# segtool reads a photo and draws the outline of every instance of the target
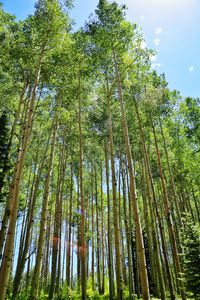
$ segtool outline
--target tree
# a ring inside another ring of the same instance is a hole
[[[184,255],[183,253],[184,267],[184,273],[187,289],[188,291],[192,292],[196,300],[197,299],[198,299],[200,295],[200,276],[199,267],[198,267],[200,263],[200,241],[199,237],[200,235],[200,231],[199,224],[194,224],[190,217],[188,216],[187,215],[184,221],[183,238]]]

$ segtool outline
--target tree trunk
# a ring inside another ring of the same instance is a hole
[[[103,194],[103,169],[101,164],[101,238],[101,251],[102,271],[101,294],[103,295],[105,291],[105,269],[104,271],[105,266],[105,262],[104,247],[105,243],[104,242],[104,211]]]
[[[179,256],[176,241],[174,228],[171,216],[170,208],[167,191],[166,189],[165,180],[163,174],[162,165],[160,155],[160,151],[159,151],[157,139],[155,129],[153,122],[152,123],[152,127],[155,143],[157,157],[160,176],[162,186],[164,203],[166,220],[167,222],[169,233],[170,238],[171,238],[173,254],[174,258],[176,271],[178,276],[182,277],[182,273]],[[183,300],[187,299],[186,298],[184,285],[182,279],[179,284],[180,288],[181,295]]]
[[[32,230],[34,220],[33,219],[36,202],[37,198],[38,190],[41,178],[43,168],[46,158],[47,151],[48,151],[50,136],[49,137],[46,146],[44,150],[44,155],[43,153],[42,159],[38,168],[38,171],[36,177],[34,186],[34,190],[30,201],[30,208],[28,211],[27,217],[27,221],[24,244],[22,253],[19,261],[18,261],[14,280],[13,287],[13,298],[14,300],[19,290],[19,288],[21,277],[23,273],[26,261],[26,259],[30,242],[31,238],[31,228]]]
[[[101,294],[101,281],[100,264],[100,239],[99,222],[99,213],[98,196],[98,190],[97,175],[96,164],[95,166],[95,194],[96,216],[96,231],[97,243],[96,254],[96,258],[97,270],[96,268],[97,275],[97,279],[99,294]]]
[[[79,84],[78,88],[79,92],[78,102],[79,110],[78,116],[79,132],[79,156],[80,154],[79,162],[79,166],[80,184],[80,188],[81,208],[81,218],[80,237],[81,245],[79,251],[80,249],[81,265],[81,273],[82,293],[82,300],[85,300],[86,298],[87,281],[86,274],[86,256],[87,258],[86,252],[87,252],[85,240],[85,201],[84,197],[83,176],[83,143],[82,126],[82,122],[81,101],[81,82],[80,73],[79,75]]]
[[[15,114],[14,123],[13,121],[12,128],[10,133],[10,137],[8,142],[6,155],[5,157],[3,166],[2,171],[2,175],[0,183],[0,195],[2,194],[2,190],[4,186],[4,181],[7,175],[8,170],[8,166],[10,158],[10,152],[12,145],[13,141],[13,137],[15,133],[17,124],[18,121],[20,116],[23,99],[25,93],[28,86],[28,82],[26,78],[20,96],[17,110]],[[6,203],[6,209],[10,209],[10,207],[9,203]],[[5,225],[4,222],[2,222],[2,229]],[[0,236],[1,237],[1,234],[0,232]],[[6,198],[9,199],[9,198],[10,197]],[[1,243],[0,241],[0,245],[1,245]],[[1,242],[1,239],[0,237],[0,239]],[[1,254],[1,250],[0,252]]]
[[[72,242],[71,238],[72,240],[71,234],[72,236],[72,206],[73,188],[73,174],[72,163],[70,166],[71,177],[70,184],[70,195],[69,212],[69,227],[68,238],[67,245],[66,250],[67,248],[66,267],[66,277],[67,287],[70,287],[70,281],[71,277],[70,275],[71,269],[70,271],[71,261],[71,256]]]
[[[156,216],[158,220],[158,222],[160,233],[161,238],[162,248],[165,264],[169,286],[170,293],[171,299],[175,299],[174,289],[173,287],[172,278],[169,266],[168,256],[167,251],[167,247],[164,232],[159,211],[156,198],[152,175],[149,160],[149,158],[146,147],[145,139],[140,116],[136,103],[135,104],[136,114],[137,116],[139,127],[142,145],[143,146],[145,167],[146,178],[147,188],[149,200],[150,211],[155,213],[156,211]],[[161,290],[164,298],[164,286],[162,282],[163,281],[160,282]],[[161,270],[159,270],[159,274],[162,274]],[[151,190],[152,192],[152,196],[154,197],[151,197]],[[154,246],[158,247],[155,243]],[[161,276],[159,276],[160,278],[161,280]]]
[[[60,236],[61,228],[61,206],[63,185],[66,162],[64,158],[64,149],[62,149],[61,154],[61,156],[59,160],[58,175],[57,186],[56,196],[55,207],[54,226],[53,239],[52,262],[51,273],[51,281],[49,295],[49,300],[54,298],[55,286],[56,277],[59,273],[59,263],[58,265],[59,257],[59,252],[61,241]]]
[[[108,259],[108,263],[109,281],[109,295],[111,300],[113,299],[115,294],[114,285],[114,273],[113,269],[112,246],[112,240],[111,221],[110,211],[111,209],[110,196],[109,173],[110,175],[109,167],[109,163],[107,146],[105,143],[105,156],[106,174],[106,178],[107,196],[107,201],[108,219]]]
[[[113,213],[114,227],[115,245],[116,271],[117,293],[117,299],[119,300],[123,299],[123,286],[122,265],[121,260],[120,245],[121,243],[120,238],[119,217],[119,210],[117,198],[117,193],[116,189],[117,185],[116,178],[115,169],[114,148],[113,142],[112,121],[112,117],[110,100],[110,96],[108,94],[107,98],[108,120],[109,139],[109,143],[111,162],[112,185],[113,203]]]
[[[55,146],[56,142],[57,124],[57,120],[55,120],[55,124],[53,126],[52,144],[51,145],[50,155],[47,173],[45,181],[44,194],[42,208],[41,216],[40,229],[39,236],[38,247],[35,266],[32,282],[32,285],[30,297],[31,300],[34,300],[38,298],[38,286],[41,267],[41,263],[43,255],[44,249],[44,242],[46,230],[47,216],[48,209],[49,191],[51,178],[52,174],[52,170],[54,157]]]
[[[13,177],[12,185],[9,196],[10,199],[7,201],[11,204],[10,214],[10,218],[5,246],[0,275],[0,280],[1,284],[0,289],[0,300],[4,300],[7,288],[11,266],[14,243],[15,230],[17,218],[19,203],[19,196],[22,176],[23,172],[24,164],[29,142],[30,137],[30,133],[33,119],[33,113],[35,105],[35,99],[36,91],[38,84],[40,76],[41,61],[43,56],[43,50],[42,52],[41,59],[37,70],[32,95],[30,101],[26,125],[25,124],[22,140],[22,146],[18,153],[15,169]]]
[[[95,263],[94,259],[95,255],[94,242],[95,242],[94,233],[94,198],[93,181],[93,164],[92,166],[92,172],[91,185],[92,193],[91,202],[92,202],[91,204],[92,208],[91,206],[92,214],[92,247],[91,268],[92,285],[92,289],[94,292],[95,288],[95,272],[94,267],[95,269]]]
[[[130,299],[133,299],[132,294],[134,293],[133,278],[132,266],[131,251],[131,238],[129,217],[127,213],[127,197],[126,192],[125,173],[125,169],[123,161],[122,163],[122,168],[121,172],[122,176],[122,184],[123,200],[124,218],[125,228],[126,236],[126,240],[128,259],[128,277],[129,295]]]
[[[135,173],[132,158],[131,148],[129,138],[128,128],[126,119],[125,106],[123,98],[121,78],[119,73],[117,59],[114,51],[114,55],[115,67],[117,79],[118,87],[118,91],[120,103],[122,119],[123,133],[125,141],[126,153],[128,162],[128,166],[130,181],[130,194],[135,224],[136,233],[137,239],[136,238],[138,253],[138,257],[140,272],[141,286],[143,298],[145,300],[150,300],[149,287],[146,264],[144,244],[142,230],[139,213],[135,183]]]

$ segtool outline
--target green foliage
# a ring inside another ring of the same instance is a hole
[[[200,117],[199,119],[200,113],[200,100],[199,98],[195,98],[187,97],[181,104],[181,112],[183,116],[184,120],[184,125],[188,139],[192,140],[196,146],[197,147],[199,147],[195,150],[198,151],[199,150],[200,136]]]
[[[184,271],[185,279],[188,291],[191,291],[195,297],[195,298],[199,299],[200,295],[200,267],[199,269],[200,263],[200,228],[199,224],[194,224],[194,222],[187,216],[184,221],[184,230],[183,237],[184,255],[183,254],[184,261]]]

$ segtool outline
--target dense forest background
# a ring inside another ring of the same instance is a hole
[[[94,15],[86,22],[84,27],[75,32],[68,14],[73,3],[69,1],[38,0],[35,5],[35,13],[23,21],[18,21],[0,7],[0,218],[0,299],[141,299],[200,299],[200,126],[200,98],[183,98],[178,91],[170,91],[164,74],[158,75],[151,67],[151,61],[154,51],[143,47],[143,37],[138,26],[126,21],[126,7],[104,0],[100,0]]]

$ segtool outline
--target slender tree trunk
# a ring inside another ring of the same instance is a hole
[[[43,284],[46,290],[47,288],[50,274],[49,273],[49,267],[50,249],[51,234],[52,218],[52,208],[53,204],[51,202],[50,207],[48,212],[47,221],[47,226],[46,234],[45,247],[46,251],[44,251],[43,262],[43,273],[42,271],[43,279]]]
[[[2,190],[4,186],[4,181],[7,175],[8,169],[9,169],[8,167],[10,156],[10,152],[12,145],[13,141],[13,137],[15,133],[18,121],[20,116],[24,95],[28,86],[28,82],[26,78],[21,92],[20,95],[17,111],[16,110],[14,121],[12,125],[12,130],[11,128],[10,136],[7,147],[6,157],[5,157],[3,166],[2,171],[2,175],[0,183],[0,195],[2,194]],[[8,211],[10,208],[10,207],[9,203],[6,203],[6,207]],[[0,238],[1,236],[1,231],[0,233]],[[5,225],[1,227],[3,228]],[[3,221],[2,224],[4,224]],[[8,197],[7,199],[9,199]],[[1,245],[1,241],[0,243]]]
[[[49,295],[49,300],[53,299],[55,290],[56,275],[58,275],[59,271],[59,263],[58,265],[59,257],[59,251],[61,242],[60,235],[61,227],[60,229],[61,221],[61,199],[63,186],[65,169],[66,162],[64,159],[64,151],[62,148],[61,155],[61,156],[59,160],[58,174],[57,187],[56,195],[55,208],[54,225],[53,240],[52,263],[51,272],[51,281]]]
[[[30,280],[30,272],[31,258],[32,258],[30,248],[29,250],[29,254],[27,260],[27,266],[26,277],[25,288],[27,292],[29,286]]]
[[[27,223],[27,217],[26,210],[24,210],[22,225],[21,231],[21,235],[19,245],[18,256],[18,260],[17,258],[18,263],[20,263],[22,254],[23,252],[24,243],[25,239],[25,234]],[[36,168],[37,162],[37,158],[36,158],[34,174],[33,176],[32,183],[31,182],[31,177],[32,169],[30,172],[29,176],[27,192],[26,196],[26,200],[25,209],[27,206],[29,211],[30,209],[30,200],[28,204],[28,200],[30,196],[30,199],[32,196],[35,179]],[[31,185],[31,189],[30,187]],[[31,164],[32,166],[32,163]]]
[[[73,172],[72,163],[70,166],[71,177],[70,184],[70,195],[69,212],[69,228],[68,239],[67,246],[66,269],[66,277],[67,287],[70,287],[70,281],[71,277],[70,275],[71,269],[70,271],[71,261],[71,256],[72,242],[71,238],[72,232],[72,206],[73,188]]]
[[[122,184],[123,200],[124,218],[125,227],[126,237],[127,250],[128,258],[128,277],[129,295],[130,299],[132,299],[132,294],[134,293],[133,278],[132,266],[131,251],[131,235],[129,225],[129,217],[127,213],[127,197],[126,192],[125,173],[125,168],[122,161],[122,168],[121,172],[122,176]]]
[[[52,175],[52,171],[54,156],[56,140],[57,126],[57,117],[55,117],[55,123],[53,127],[52,143],[51,146],[50,155],[47,173],[45,181],[44,194],[42,207],[41,218],[40,229],[39,236],[37,253],[35,267],[32,282],[32,286],[31,290],[30,299],[33,300],[37,299],[38,295],[38,286],[42,260],[44,249],[43,250],[46,230],[47,216],[48,209],[49,193],[50,183]]]
[[[35,105],[35,99],[36,91],[38,84],[40,76],[41,61],[43,56],[43,49],[41,56],[40,62],[37,71],[31,98],[30,101],[26,125],[24,128],[24,131],[22,139],[22,146],[18,153],[12,184],[11,190],[9,196],[10,199],[8,201],[11,205],[10,214],[10,218],[5,246],[0,275],[0,283],[1,281],[0,290],[0,300],[4,300],[7,288],[11,266],[14,243],[15,230],[17,218],[19,202],[19,195],[24,165],[26,155],[28,147],[30,136],[30,132],[32,124],[33,119],[33,113]]]
[[[147,152],[145,140],[144,133],[140,116],[137,106],[136,102],[135,104],[136,114],[137,116],[139,127],[141,139],[142,144],[144,153],[145,170],[146,176],[147,189],[149,200],[150,211],[152,212],[156,212],[156,216],[158,220],[158,223],[160,232],[162,247],[165,264],[166,269],[167,273],[167,278],[168,280],[171,299],[175,299],[175,297],[171,274],[169,264],[167,252],[167,247],[164,233],[160,215],[157,203],[155,192],[151,170],[149,161],[149,157]],[[164,300],[165,295],[164,290],[164,284],[162,279],[160,282],[161,292],[161,294]],[[162,273],[160,269],[158,269],[160,275],[159,276],[160,280],[162,278],[161,275]],[[154,246],[157,250],[157,246],[155,242]],[[152,192],[153,197],[151,197],[151,190]],[[155,229],[154,232],[156,232]],[[159,268],[159,263],[158,266]]]
[[[46,146],[44,150],[44,155],[43,153],[42,159],[38,168],[38,172],[35,179],[34,189],[32,195],[30,202],[30,209],[28,210],[27,219],[27,223],[24,242],[23,250],[20,258],[18,261],[14,280],[13,287],[13,298],[14,300],[19,290],[19,288],[21,277],[23,273],[26,261],[26,259],[30,242],[31,238],[31,231],[33,224],[34,220],[33,219],[36,202],[38,191],[39,186],[41,178],[43,168],[46,158],[47,151],[48,151],[50,136],[49,137]]]
[[[17,149],[17,153],[19,153],[22,146],[23,140],[23,134],[26,127],[27,117],[28,106],[28,102],[24,100],[24,107],[22,113],[21,110],[22,110],[23,98],[24,93],[23,93],[20,99],[20,100],[17,113],[14,122],[11,132],[11,134],[8,147],[9,147],[7,161],[4,166],[5,168],[9,161],[10,157],[10,153],[14,134],[16,130],[17,122],[18,122],[20,117],[20,113],[22,114],[21,119],[21,124],[19,135],[20,138],[18,144]],[[8,196],[6,202],[6,206],[5,206],[3,218],[0,233],[0,260],[2,259],[3,251],[4,244],[8,226],[10,217],[11,210],[12,192],[14,184],[14,177],[13,175],[11,184],[10,184]],[[6,173],[5,176],[6,178]],[[3,190],[3,185],[2,188]]]
[[[97,279],[99,294],[101,294],[101,280],[100,263],[100,238],[99,221],[99,213],[98,196],[98,188],[97,175],[96,164],[95,166],[95,197],[96,203],[95,201],[96,207],[96,231],[97,241],[96,256],[96,260],[97,270],[96,268],[97,275]]]
[[[105,291],[105,259],[104,250],[105,246],[104,239],[104,211],[103,194],[103,169],[101,164],[101,238],[101,254],[102,268],[102,277],[101,294],[103,295]]]
[[[158,162],[159,171],[160,175],[163,193],[165,212],[165,214],[168,226],[169,234],[170,238],[171,238],[173,253],[175,263],[176,271],[178,276],[182,277],[182,272],[177,246],[176,241],[174,228],[171,216],[170,208],[167,191],[166,189],[165,180],[163,174],[162,165],[160,155],[160,151],[159,151],[155,128],[152,121],[152,127],[155,143],[156,151]],[[180,286],[180,290],[182,298],[184,300],[186,299],[185,290],[184,285],[182,279],[179,284]]]
[[[110,96],[108,95],[107,99],[108,119],[109,140],[109,144],[111,161],[112,184],[113,204],[113,214],[114,226],[115,246],[116,270],[117,291],[117,299],[119,300],[123,299],[123,284],[122,267],[121,260],[120,245],[121,243],[120,238],[119,217],[119,210],[117,198],[117,193],[116,189],[117,185],[116,178],[115,169],[114,148],[113,142],[112,121],[112,117],[110,100]]]
[[[192,187],[192,194],[195,206],[196,210],[197,221],[200,223],[200,214],[198,205],[198,201],[196,197],[193,184],[192,185],[191,189]]]
[[[135,224],[137,240],[138,257],[140,272],[141,286],[143,298],[145,300],[150,300],[149,287],[146,264],[144,244],[142,230],[139,213],[137,196],[136,192],[135,181],[135,173],[133,163],[130,143],[129,138],[128,128],[126,119],[125,106],[123,98],[122,85],[118,67],[117,59],[114,51],[114,57],[116,73],[118,86],[118,91],[120,103],[122,119],[123,132],[125,141],[126,153],[128,162],[128,166],[130,181],[130,194]]]
[[[95,288],[95,269],[94,271],[95,266],[94,257],[95,257],[94,240],[94,199],[93,182],[93,164],[92,166],[92,176],[91,181],[92,195],[91,199],[92,203],[91,202],[92,209],[91,207],[92,211],[92,234],[93,232],[92,237],[92,248],[91,269],[92,285],[92,289],[94,292]]]
[[[142,161],[141,162],[140,166],[141,172],[141,187],[143,203],[144,215],[145,224],[146,232],[146,244],[147,244],[146,248],[148,252],[150,267],[149,273],[148,274],[150,279],[150,287],[152,286],[153,291],[153,295],[158,298],[159,298],[158,282],[156,277],[157,273],[155,269],[155,265],[155,261],[154,258],[159,254],[157,253],[153,253],[154,249],[153,250],[152,233],[152,229],[149,217],[150,213],[148,205],[147,194],[146,187],[144,183],[145,182],[144,177],[144,167]],[[157,267],[156,268],[159,268],[159,264]]]
[[[71,282],[71,289],[73,289],[74,285],[73,281],[74,275],[73,277],[74,273],[73,271],[74,265],[74,241],[75,243],[74,235],[75,235],[74,231],[74,227],[73,226],[72,233],[72,251],[71,266],[71,280],[70,278]]]
[[[80,255],[80,249],[81,245],[80,236],[80,226],[81,226],[80,222],[80,218],[78,215],[77,220],[77,286],[78,294],[80,291],[80,270],[81,266]],[[79,178],[79,174],[77,177],[77,189],[78,193],[77,198],[77,212],[80,212],[80,191]]]
[[[121,213],[122,209],[121,188],[121,154],[118,156],[120,157],[119,160],[118,177],[118,187],[119,211],[119,224],[121,239],[121,257],[122,267],[123,281],[125,286],[127,286],[127,277],[125,261],[125,247],[124,240],[123,229],[124,227],[122,223],[123,220],[122,219]]]
[[[107,145],[105,145],[105,155],[106,173],[106,178],[107,196],[107,201],[108,219],[108,259],[108,263],[109,281],[109,295],[111,300],[114,299],[115,292],[114,287],[114,274],[113,267],[112,248],[112,240],[111,221],[111,217],[110,213],[111,209],[110,196],[110,186],[109,181],[110,181],[109,177],[110,173],[109,168],[109,163],[108,154]]]
[[[169,158],[167,147],[165,136],[163,130],[163,128],[162,123],[160,118],[159,118],[161,133],[163,141],[165,154],[166,158],[167,165],[170,178],[170,180],[173,196],[174,204],[175,202],[176,211],[178,219],[178,223],[180,227],[183,225],[182,223],[180,209],[178,202],[176,190],[175,186],[174,179],[171,168]],[[176,221],[177,223],[177,220]]]
[[[86,252],[87,252],[85,240],[85,201],[84,197],[83,176],[83,143],[82,126],[82,122],[81,101],[81,82],[80,73],[79,75],[79,87],[78,85],[79,93],[78,103],[79,109],[78,119],[79,129],[79,156],[80,154],[79,162],[79,166],[80,184],[80,188],[81,208],[81,224],[80,231],[81,237],[80,235],[81,245],[80,249],[81,265],[81,273],[82,293],[82,300],[86,299],[87,280],[86,271],[86,256],[87,258]]]

